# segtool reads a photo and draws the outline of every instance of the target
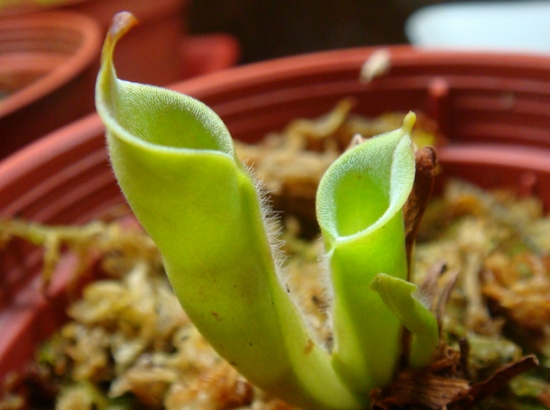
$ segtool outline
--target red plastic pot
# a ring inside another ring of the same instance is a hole
[[[239,43],[233,36],[223,33],[211,33],[213,34],[198,35],[186,37],[180,45],[180,51],[182,58],[182,74],[183,78],[191,78],[197,76],[211,73],[229,68],[237,65],[241,54],[241,48]]]
[[[36,15],[20,16],[7,19],[0,19],[0,91],[5,95],[0,100],[0,159],[31,141],[68,123],[77,119],[94,110],[93,90],[97,71],[97,60],[102,39],[100,28],[94,20],[84,15],[72,12],[53,12]]]
[[[95,19],[103,29],[103,35],[108,30],[113,16],[118,12],[126,10],[132,12],[141,23],[127,35],[117,48],[116,62],[118,74],[129,80],[159,85],[168,84],[182,79],[182,65],[181,56],[178,52],[186,31],[185,24],[186,0],[60,0],[49,5],[40,5],[34,0],[21,0],[18,5],[0,10],[0,18],[11,18],[14,14],[29,13],[38,13],[51,8],[63,9],[83,13]]]
[[[115,60],[118,74],[131,81],[160,85],[168,84],[182,79],[182,62],[179,47],[186,34],[186,0],[72,0],[65,8],[81,12],[93,17],[97,20],[106,32],[110,26],[113,16],[117,13],[124,10],[132,12],[141,23],[127,34],[120,43]]]
[[[388,76],[376,79],[370,85],[360,85],[357,79],[359,69],[374,49],[339,51],[284,59],[228,70],[174,85],[175,89],[198,97],[214,108],[224,119],[234,137],[250,141],[257,140],[270,131],[280,129],[292,118],[320,115],[328,111],[341,97],[354,96],[359,102],[357,112],[372,115],[387,111],[421,109],[435,115],[449,132],[450,142],[439,154],[445,176],[464,178],[486,187],[509,187],[525,193],[536,193],[550,208],[550,143],[534,136],[550,134],[550,124],[542,122],[535,134],[529,121],[514,139],[502,139],[502,132],[492,134],[492,130],[518,129],[528,115],[549,116],[550,112],[540,109],[533,113],[511,110],[494,126],[496,117],[490,105],[465,105],[466,101],[489,101],[496,93],[493,73],[504,78],[516,77],[514,85],[536,82],[541,83],[529,93],[516,91],[519,102],[533,94],[540,95],[550,74],[550,58],[529,58],[522,67],[517,57],[419,52],[409,48],[391,49],[393,68]],[[49,223],[82,223],[100,215],[123,201],[107,161],[103,137],[103,127],[96,115],[92,115],[38,141],[0,164],[0,214],[6,217],[17,215],[31,220]],[[23,365],[31,356],[33,350],[51,331],[65,320],[63,291],[68,274],[62,268],[46,300],[38,291],[39,254],[19,245],[1,263],[0,327],[3,336],[0,340],[0,376]],[[487,125],[482,133],[472,134],[467,124]],[[550,106],[550,97],[538,99],[538,107]],[[445,94],[440,92],[442,83],[448,84]],[[521,82],[521,73],[530,77]],[[457,127],[457,117],[463,121]],[[475,135],[480,141],[471,142]]]

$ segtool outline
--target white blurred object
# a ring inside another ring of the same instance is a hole
[[[422,47],[509,51],[516,51],[546,53],[550,53],[550,1],[510,1],[500,2],[491,2],[467,3],[455,3],[436,5],[422,8],[413,13],[406,22],[405,30],[411,44]]]
[[[369,83],[376,77],[386,74],[390,71],[391,65],[391,57],[390,52],[386,49],[381,49],[374,52],[362,66],[360,72],[360,81],[363,83]]]

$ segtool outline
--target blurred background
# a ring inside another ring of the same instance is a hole
[[[349,47],[408,43],[405,33],[405,22],[413,12],[424,6],[448,3],[440,0],[308,0],[193,0],[189,6],[188,30],[195,34],[222,32],[231,34],[240,42],[242,51],[240,62],[246,63],[307,52]]]
[[[240,43],[242,52],[240,62],[245,63],[314,51],[361,46],[414,43],[425,46],[476,48],[545,52],[550,53],[550,1],[540,0],[523,1],[511,0],[491,1],[393,0],[262,0],[195,0],[190,3],[188,23],[191,33],[227,32],[234,36]]]

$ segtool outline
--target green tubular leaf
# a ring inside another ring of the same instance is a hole
[[[386,306],[398,319],[402,325],[410,331],[413,335],[409,357],[409,365],[414,368],[419,368],[424,367],[430,364],[436,352],[439,342],[439,334],[437,320],[434,314],[427,308],[416,298],[415,293],[419,287],[411,283],[382,273],[376,276],[371,284],[371,288],[378,293]]]
[[[335,368],[346,382],[359,394],[367,396],[372,388],[389,383],[394,373],[400,353],[401,327],[399,322],[370,287],[371,280],[380,272],[387,272],[396,277],[406,280],[407,272],[404,226],[402,208],[412,188],[415,170],[414,151],[409,134],[415,120],[414,113],[408,113],[401,129],[370,139],[348,151],[335,161],[322,178],[317,195],[317,215],[325,243],[334,293],[333,317],[335,346],[333,353],[333,361]]]
[[[362,404],[346,387],[332,368],[329,354],[312,342],[297,310],[278,281],[269,241],[265,231],[258,195],[253,181],[241,163],[237,160],[229,133],[219,117],[206,106],[190,97],[160,88],[122,81],[117,78],[111,59],[116,42],[132,24],[131,14],[122,13],[117,16],[105,43],[96,92],[96,106],[107,130],[107,142],[112,165],[119,184],[135,214],[161,251],[172,286],[189,317],[217,351],[253,383],[294,404],[309,409],[359,409]]]

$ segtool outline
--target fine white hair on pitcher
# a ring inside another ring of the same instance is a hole
[[[280,219],[280,213],[273,210],[268,192],[263,181],[256,177],[254,169],[247,163],[243,163],[255,185],[259,198],[262,218],[275,267],[278,279],[280,284],[287,292],[291,301],[295,306],[300,314],[311,338],[316,344],[328,350],[327,342],[319,334],[306,311],[307,310],[299,294],[291,291],[288,286],[290,279],[289,274],[289,270],[283,267],[287,257],[283,250],[284,242],[281,238],[282,226]],[[331,290],[329,281],[323,273],[323,291],[330,295],[330,291],[324,289],[328,286]]]
[[[282,227],[280,221],[280,217],[279,213],[273,210],[268,192],[263,181],[256,177],[254,169],[246,161],[242,161],[253,182],[258,195],[262,220],[271,252],[277,274],[280,282],[284,285],[284,279],[282,276],[283,266],[286,259],[286,256],[282,249],[285,242],[281,239]]]

